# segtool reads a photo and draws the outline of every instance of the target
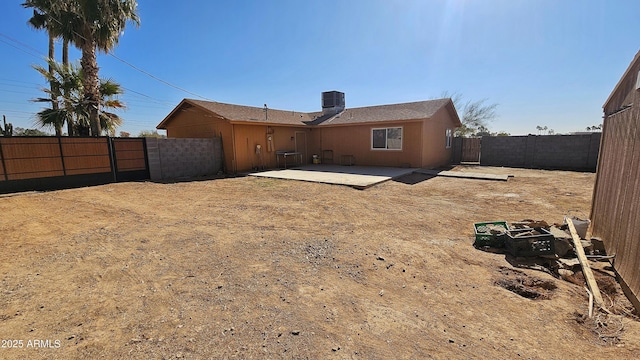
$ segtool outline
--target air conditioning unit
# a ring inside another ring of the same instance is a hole
[[[343,92],[335,91],[328,91],[322,93],[322,104],[323,114],[335,114],[345,109],[345,95]]]

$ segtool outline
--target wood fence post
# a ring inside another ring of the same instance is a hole
[[[106,137],[108,149],[109,150],[110,162],[112,172],[113,176],[113,181],[117,183],[117,162],[115,148],[114,142],[112,138],[110,137]]]
[[[64,177],[65,176],[67,176],[65,162],[63,151],[63,148],[61,142],[61,137],[59,136],[57,137],[58,141],[60,154],[61,163]]]
[[[147,179],[150,179],[150,173],[149,160],[147,146],[146,138],[142,138],[141,140],[143,145],[144,158],[145,162],[145,166],[147,175]]]
[[[3,149],[2,141],[0,141],[0,158],[2,162],[3,169],[5,181],[8,181],[8,175],[5,160],[2,147]]]

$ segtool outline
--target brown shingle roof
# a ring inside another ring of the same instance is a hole
[[[308,113],[284,110],[270,109],[265,113],[264,108],[190,99],[185,99],[156,127],[163,130],[166,124],[181,107],[190,105],[198,107],[216,114],[225,119],[236,122],[265,123],[271,124],[303,126],[312,125],[325,126],[388,121],[417,120],[431,118],[438,110],[450,103],[454,119],[458,121],[451,99],[443,99],[355,108],[348,108],[335,116],[323,116],[321,112],[314,112]]]
[[[291,125],[305,125],[305,122],[311,120],[308,114],[300,112],[272,109],[269,108],[265,114],[264,108],[239,105],[230,104],[208,101],[186,99],[191,103],[217,114],[226,119],[233,121],[240,121],[262,123],[267,123]]]
[[[415,120],[431,118],[438,110],[449,103],[451,99],[438,99],[425,101],[406,103],[384,105],[355,108],[348,108],[341,113],[319,124],[320,126],[335,125],[341,125],[359,123],[406,120]]]

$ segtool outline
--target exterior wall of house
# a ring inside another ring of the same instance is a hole
[[[233,160],[233,145],[232,128],[228,121],[217,118],[197,108],[191,108],[176,113],[171,121],[166,124],[167,138],[205,138],[222,137],[222,143],[224,158],[224,169],[229,172],[232,168]]]
[[[435,168],[450,164],[451,160],[453,146],[446,148],[446,130],[450,128],[453,134],[455,127],[447,107],[443,107],[433,115],[431,119],[427,119],[423,128],[422,139],[423,143],[422,148],[422,161],[419,167],[426,168]]]
[[[355,165],[406,167],[421,167],[422,122],[418,121],[412,122],[382,122],[374,124],[351,125],[330,127],[319,127],[313,131],[315,137],[317,131],[320,137],[319,142],[320,150],[333,150],[333,163],[338,164],[347,164],[351,162],[349,156],[353,156]],[[399,127],[403,127],[402,142],[402,150],[372,150],[372,128]]]
[[[285,126],[261,124],[233,123],[194,107],[175,113],[171,121],[166,124],[167,136],[171,138],[201,138],[222,137],[222,145],[224,156],[224,171],[232,173],[249,171],[256,168],[277,168],[276,150],[297,150],[303,153],[302,160],[303,164],[311,163],[314,153],[322,158],[323,150],[333,150],[333,164],[350,164],[375,166],[414,167],[432,168],[450,163],[451,150],[445,147],[445,132],[446,128],[455,129],[448,109],[444,108],[437,112],[431,119],[399,122],[383,122],[372,124],[345,125],[328,127]],[[403,127],[402,142],[402,150],[372,150],[372,129],[376,128],[399,127]],[[261,148],[261,154],[255,152],[258,144]]]
[[[235,152],[234,157],[235,161],[232,167],[235,171],[242,172],[249,171],[255,168],[273,168],[277,167],[276,151],[295,151],[297,147],[303,153],[302,158],[303,164],[309,163],[311,156],[309,150],[310,129],[284,126],[233,124],[233,136],[235,144]],[[256,149],[258,144],[261,148],[259,155]],[[272,139],[271,143],[267,140],[270,136]],[[293,161],[292,158],[287,161]]]

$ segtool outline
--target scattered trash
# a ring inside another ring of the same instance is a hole
[[[580,211],[574,210],[569,210],[566,215],[564,219],[564,223],[567,224],[568,219],[572,220],[573,224],[578,235],[582,240],[587,238],[586,234],[590,224],[590,221],[586,215]],[[583,218],[573,215],[569,215],[572,213],[576,213],[580,214]]]
[[[474,247],[491,252],[508,254],[507,260],[515,267],[526,268],[546,272],[560,279],[585,287],[589,298],[588,317],[594,319],[600,316],[615,314],[621,312],[611,308],[614,302],[610,296],[617,297],[619,290],[614,278],[600,277],[596,280],[591,269],[599,261],[612,261],[616,256],[608,256],[600,239],[586,239],[591,220],[566,215],[563,223],[550,225],[544,220],[525,219],[508,223],[504,221],[495,221],[474,223],[475,237]],[[493,284],[530,299],[548,299],[555,288],[554,283],[531,278],[517,270],[511,269],[515,276],[503,276]],[[605,286],[605,294],[611,303],[606,308],[598,285]],[[637,317],[630,311],[622,311],[621,316]],[[602,264],[597,269],[602,273]],[[608,284],[605,280],[609,280],[615,284]]]

